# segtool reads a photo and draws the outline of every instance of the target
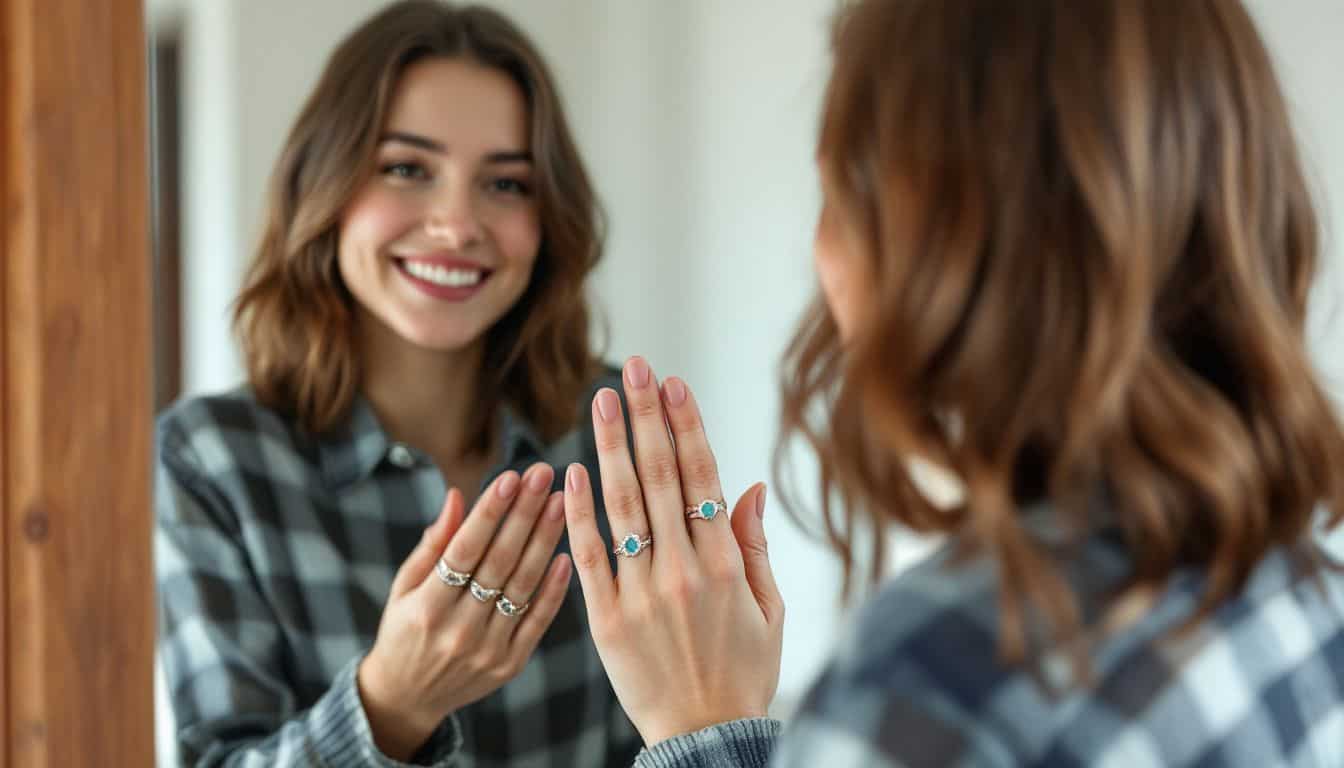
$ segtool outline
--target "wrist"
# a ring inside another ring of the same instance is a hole
[[[408,761],[432,734],[438,725],[440,718],[408,708],[406,699],[415,697],[401,697],[401,701],[385,687],[375,665],[368,656],[359,665],[356,672],[356,685],[375,745],[387,757],[402,762]]]
[[[709,715],[693,718],[683,717],[642,727],[636,727],[648,748],[663,741],[733,721],[769,717],[764,709],[757,711],[741,711],[730,714],[716,715]]]

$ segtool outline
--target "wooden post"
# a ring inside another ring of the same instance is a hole
[[[151,551],[151,333],[145,32],[142,0],[0,0],[0,179],[3,183],[0,229],[0,518],[0,720],[4,727],[0,768],[152,765],[154,760],[152,671],[154,611]]]

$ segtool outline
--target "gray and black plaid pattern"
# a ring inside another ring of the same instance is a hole
[[[304,433],[242,389],[222,396],[191,399],[173,408],[159,422],[155,552],[160,604],[160,653],[178,727],[177,739],[183,761],[195,765],[264,766],[396,766],[374,747],[355,684],[355,667],[372,643],[394,574],[441,508],[446,491],[439,470],[423,455],[388,440],[367,404],[357,401],[345,430],[320,439]],[[629,765],[641,742],[614,697],[589,635],[581,592],[575,580],[561,611],[523,672],[499,691],[449,716],[415,759],[416,764],[462,767]],[[527,425],[503,413],[504,459],[488,476],[543,460],[560,467],[582,460],[598,478],[586,400],[580,406],[579,430],[554,445],[544,447]],[[618,381],[609,376],[592,388]]]
[[[739,768],[760,766],[848,768],[915,768],[925,766],[1100,766],[1104,768],[1165,768],[1173,766],[1344,768],[1344,575],[1334,571],[1304,572],[1287,551],[1275,551],[1256,568],[1242,593],[1190,634],[1159,642],[1193,613],[1202,584],[1199,573],[1181,572],[1137,623],[1098,646],[1092,657],[1095,685],[1057,696],[1047,693],[1035,680],[1064,682],[1062,659],[1049,659],[1032,670],[1007,667],[996,662],[997,605],[994,569],[984,561],[953,569],[948,549],[888,584],[863,609],[792,721],[775,740],[748,721],[726,724],[661,745],[640,755],[636,764],[648,768]],[[1124,572],[1125,562],[1116,537],[1097,536],[1070,568],[1070,577],[1092,608]],[[767,753],[771,758],[744,759],[742,755]]]

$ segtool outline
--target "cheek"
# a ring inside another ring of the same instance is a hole
[[[533,208],[500,211],[493,216],[490,225],[492,235],[501,256],[509,265],[529,274],[535,262],[541,242],[541,229],[539,215]]]
[[[406,202],[393,192],[374,188],[362,192],[348,205],[341,218],[340,229],[340,250],[342,260],[378,250],[398,239],[417,225],[421,218],[417,207]]]

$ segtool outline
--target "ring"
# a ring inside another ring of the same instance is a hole
[[[438,577],[442,582],[449,586],[456,587],[461,587],[467,585],[471,578],[471,574],[457,571],[448,566],[444,559],[440,558],[435,566],[435,570]]]
[[[526,603],[519,604],[515,603],[505,596],[500,596],[496,603],[497,610],[503,615],[507,617],[517,617],[522,615],[528,608],[530,603]]]
[[[711,499],[705,499],[698,504],[686,507],[686,515],[688,519],[692,519],[713,520],[718,514],[726,511],[726,505],[724,502]]]
[[[615,546],[612,551],[616,554],[631,558],[638,556],[643,551],[651,546],[653,538],[649,537],[640,538],[637,534],[630,533]]]
[[[502,590],[493,588],[488,588],[483,586],[475,580],[471,579],[469,588],[471,595],[477,600],[484,603],[488,603],[496,600],[500,595]]]

